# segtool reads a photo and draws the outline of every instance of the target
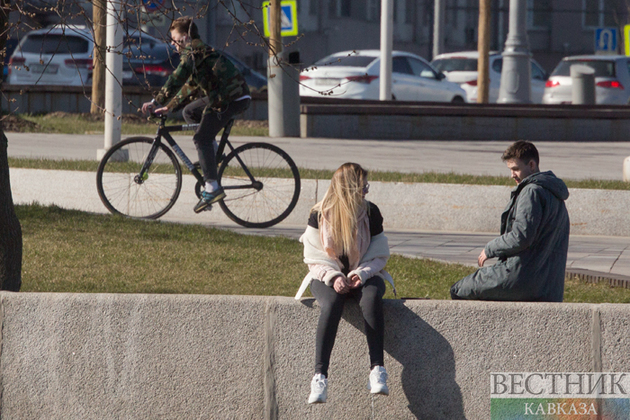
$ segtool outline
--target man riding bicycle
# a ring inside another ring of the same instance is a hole
[[[190,124],[196,123],[200,124],[192,138],[197,150],[205,184],[199,203],[194,208],[195,213],[199,213],[225,197],[225,192],[218,183],[217,165],[214,146],[216,136],[234,116],[243,112],[250,106],[251,98],[248,86],[243,76],[230,60],[202,42],[196,25],[190,17],[181,17],[174,20],[169,29],[172,42],[180,55],[180,64],[170,76],[160,91],[152,101],[143,104],[142,111],[146,113],[151,111],[161,114],[179,110],[184,105],[183,116],[186,122]],[[192,100],[200,95],[201,99]]]

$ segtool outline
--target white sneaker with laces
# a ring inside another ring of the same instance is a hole
[[[327,399],[327,378],[322,374],[315,374],[311,382],[311,391],[308,402],[309,404],[318,403],[325,403]]]
[[[388,378],[388,374],[383,366],[375,366],[370,373],[369,378],[368,388],[372,394],[376,394],[389,395],[389,391],[386,382]]]

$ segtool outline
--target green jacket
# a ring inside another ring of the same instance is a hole
[[[209,97],[210,102],[204,113],[224,109],[229,103],[238,98],[249,94],[249,88],[243,76],[230,60],[214,49],[206,45],[199,39],[193,39],[190,44],[183,49],[180,54],[180,63],[176,70],[170,75],[167,81],[155,98],[157,102],[164,105],[171,111],[176,111],[201,95]]]
[[[511,199],[501,218],[501,236],[489,242],[484,249],[488,258],[498,257],[499,261],[492,266],[481,268],[452,286],[450,296],[454,299],[504,300],[513,301],[542,301],[561,302],[563,298],[565,272],[569,240],[570,222],[564,201],[568,198],[569,192],[563,181],[555,176],[551,171],[535,173],[524,179],[511,193]]]

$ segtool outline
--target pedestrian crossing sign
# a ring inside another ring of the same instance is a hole
[[[298,36],[297,8],[297,0],[281,0],[281,36]],[[270,5],[270,1],[263,1],[263,13],[264,35],[268,38],[270,35],[270,20],[269,15]]]

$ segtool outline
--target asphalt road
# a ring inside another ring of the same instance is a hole
[[[511,142],[501,141],[388,141],[332,139],[248,137],[232,136],[233,144],[255,141],[274,143],[286,151],[300,167],[315,169],[335,169],[345,162],[352,161],[360,163],[368,169],[412,173],[432,171],[445,173],[450,172],[479,175],[510,175],[499,157]],[[622,180],[623,160],[630,155],[630,143],[602,142],[541,142],[536,144],[541,156],[541,170],[553,170],[560,178],[575,179],[599,179]],[[12,157],[44,157],[54,159],[96,159],[96,150],[103,147],[103,134],[75,135],[32,133],[6,133],[9,140],[8,154]],[[177,136],[176,140],[192,159],[196,161],[196,154],[190,136]]]

